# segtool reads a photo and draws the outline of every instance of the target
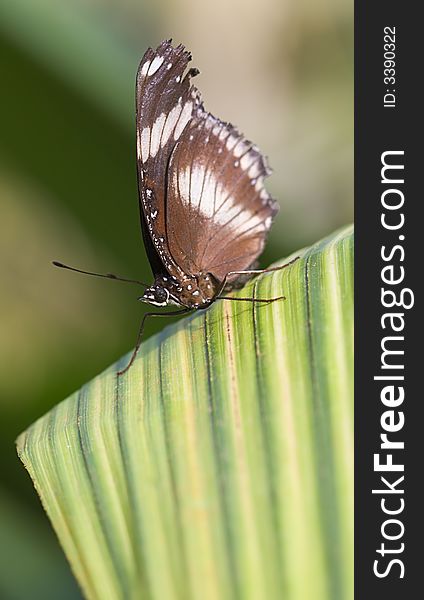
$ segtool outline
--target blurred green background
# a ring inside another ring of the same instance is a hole
[[[188,46],[202,72],[196,81],[203,94],[206,108],[221,118],[232,121],[267,154],[274,173],[267,186],[282,206],[263,258],[263,265],[315,240],[352,220],[353,176],[353,4],[351,0],[217,0],[162,0],[153,2],[129,0],[0,0],[1,129],[0,136],[0,286],[0,359],[1,459],[0,516],[0,599],[80,599],[79,592],[26,473],[16,457],[13,440],[28,425],[132,347],[143,308],[136,300],[137,288],[56,270],[49,263],[54,258],[83,268],[148,279],[150,275],[139,232],[135,163],[134,80],[138,62],[147,47],[169,37]],[[147,333],[165,325],[157,319]]]

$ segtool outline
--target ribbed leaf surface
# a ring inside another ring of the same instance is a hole
[[[235,295],[268,298],[284,293],[288,299],[268,305],[218,300],[209,310],[199,312],[170,326],[144,343],[134,366],[117,382],[116,371],[127,363],[125,357],[31,426],[18,440],[18,452],[30,474],[84,593],[89,599],[270,600],[342,600],[353,597],[353,229],[346,228],[303,252],[300,260],[284,270],[257,277]]]

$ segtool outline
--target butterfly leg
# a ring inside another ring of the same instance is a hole
[[[169,317],[178,315],[186,313],[192,311],[191,307],[182,309],[164,313],[165,312],[149,312],[143,315],[139,329],[138,333],[135,347],[131,357],[128,363],[125,368],[117,372],[117,377],[121,376],[129,370],[133,363],[138,353],[140,347],[146,321],[148,317]]]
[[[285,296],[281,296],[269,299],[248,298],[234,297],[224,296],[220,296],[215,299],[218,300],[223,300],[242,301],[246,301],[260,303],[268,304],[274,302],[278,300],[283,300],[287,298]]]
[[[232,271],[226,274],[223,281],[220,292],[218,294],[216,299],[221,299],[237,301],[246,301],[263,303],[267,304],[279,300],[285,299],[285,296],[278,297],[269,299],[245,298],[236,297],[222,296],[221,293],[225,288],[228,278],[233,275],[238,275],[247,274],[251,275],[262,274],[270,272],[282,270],[297,261],[300,257],[298,256],[293,259],[287,263],[281,266],[264,269],[247,270],[239,271]]]

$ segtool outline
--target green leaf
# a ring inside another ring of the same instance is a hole
[[[144,343],[134,366],[118,381],[115,372],[126,364],[126,356],[30,427],[18,440],[18,452],[31,476],[84,593],[91,599],[285,599],[296,600],[353,598],[353,234],[348,227],[300,253],[301,259],[283,270],[259,276],[234,295],[268,298],[284,294],[288,299],[267,305],[223,300],[168,327]]]

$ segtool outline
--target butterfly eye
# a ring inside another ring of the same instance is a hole
[[[165,288],[159,287],[157,288],[156,288],[154,293],[155,301],[156,302],[160,304],[165,303],[167,302],[169,297],[169,293]]]

